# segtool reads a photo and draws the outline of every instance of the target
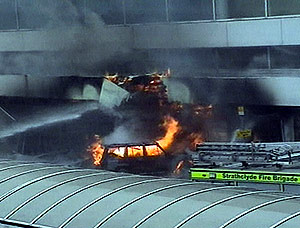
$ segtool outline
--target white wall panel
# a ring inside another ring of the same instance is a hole
[[[178,36],[179,42],[182,46],[183,47],[192,47],[190,48],[197,47],[220,47],[227,46],[226,24],[224,23],[201,23],[197,24],[182,24],[178,26]]]
[[[100,45],[104,47],[111,47],[109,51],[131,48],[132,44],[132,35],[131,28],[127,27],[106,27],[100,32],[94,33],[90,31],[88,32],[81,28],[79,29],[75,27],[67,30],[61,29],[38,31],[20,31],[0,32],[0,52],[15,51],[54,51],[65,50],[71,48],[77,47],[79,42],[83,42],[87,40],[91,41],[91,45]]]
[[[233,21],[211,22],[199,22],[189,23],[167,24],[132,25],[134,30],[134,48],[142,49],[153,48],[195,48],[218,47],[240,47],[263,46],[288,45],[300,44],[300,18],[280,18],[276,19],[265,19],[249,20]]]
[[[281,36],[281,31],[280,20],[274,20],[263,20],[243,21],[231,22],[227,23],[228,33],[228,47],[241,46],[262,46],[279,45],[282,43]]]
[[[292,45],[299,45],[300,43],[300,18],[295,18],[291,19],[282,19],[282,34],[283,44]]]
[[[24,46],[23,37],[21,32],[0,32],[0,50],[1,52],[6,51],[22,51],[24,50]]]
[[[261,87],[266,89],[266,93],[267,92],[272,95],[273,99],[273,101],[269,101],[276,105],[280,105],[285,106],[283,105],[294,106],[299,106],[300,104],[300,78],[288,77],[284,78],[280,77],[276,78],[269,78],[261,79],[260,82]]]

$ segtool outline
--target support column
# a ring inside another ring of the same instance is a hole
[[[288,142],[295,141],[294,123],[294,116],[286,118],[285,118],[281,120],[281,121],[282,138],[284,142]]]

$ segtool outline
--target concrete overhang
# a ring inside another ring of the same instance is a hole
[[[164,81],[168,88],[169,99],[173,101],[180,101],[184,103],[200,103],[223,104],[265,105],[284,106],[300,106],[300,78],[296,77],[197,77],[192,77],[180,78],[172,77]],[[80,76],[58,77],[42,77],[18,75],[2,75],[0,78],[0,97],[5,97],[31,99],[35,98],[40,99],[74,101],[96,101],[105,106],[111,108],[120,104],[129,94],[127,91],[102,77],[84,77]]]
[[[290,45],[300,45],[300,31],[299,26],[300,18],[294,17],[296,18],[267,18],[236,20],[212,21],[201,21],[197,22],[154,24],[132,25],[134,34],[134,48],[139,49],[176,48],[204,48],[227,47],[240,47],[263,46]]]

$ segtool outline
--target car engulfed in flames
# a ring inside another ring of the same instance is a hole
[[[141,143],[130,143],[114,144],[104,145],[100,137],[96,135],[93,142],[88,148],[88,152],[92,155],[94,165],[108,170],[144,173],[148,173],[164,171],[171,171],[176,165],[173,164],[174,157],[179,157],[170,152],[170,149],[174,141],[175,137],[181,130],[178,122],[172,116],[165,116],[162,126],[165,130],[164,136],[153,142]]]
[[[121,159],[132,158],[151,157],[162,156],[166,153],[165,152],[161,146],[156,142],[157,143],[151,143],[131,144],[114,144],[107,146],[106,145],[107,153],[117,157]]]
[[[120,171],[136,173],[148,173],[152,174],[160,172],[164,172],[171,173],[176,165],[173,161],[176,157],[176,156],[166,152],[159,144],[158,142],[152,142],[150,143],[139,143],[133,144],[131,143],[103,145],[99,145],[95,147],[89,149],[93,156],[94,160],[94,165],[107,170],[116,171]]]

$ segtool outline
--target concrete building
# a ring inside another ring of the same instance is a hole
[[[0,74],[6,75],[0,86],[0,92],[3,97],[9,96],[6,85],[13,85],[14,91],[18,91],[14,86],[18,83],[26,84],[17,79],[15,75],[44,76],[62,76],[77,75],[81,76],[102,75],[106,72],[120,72],[126,74],[160,71],[170,68],[172,72],[169,88],[170,94],[180,100],[188,100],[193,103],[213,104],[225,113],[214,129],[225,133],[226,137],[216,136],[211,140],[230,140],[232,132],[238,129],[251,129],[258,132],[254,139],[260,141],[294,141],[300,139],[300,81],[299,77],[300,35],[299,25],[300,19],[300,2],[296,0],[217,0],[73,0],[66,1],[54,0],[34,0],[30,1],[18,0],[0,0]],[[239,106],[245,107],[245,115],[239,116],[237,110]],[[44,83],[38,84],[33,88],[39,88]]]

